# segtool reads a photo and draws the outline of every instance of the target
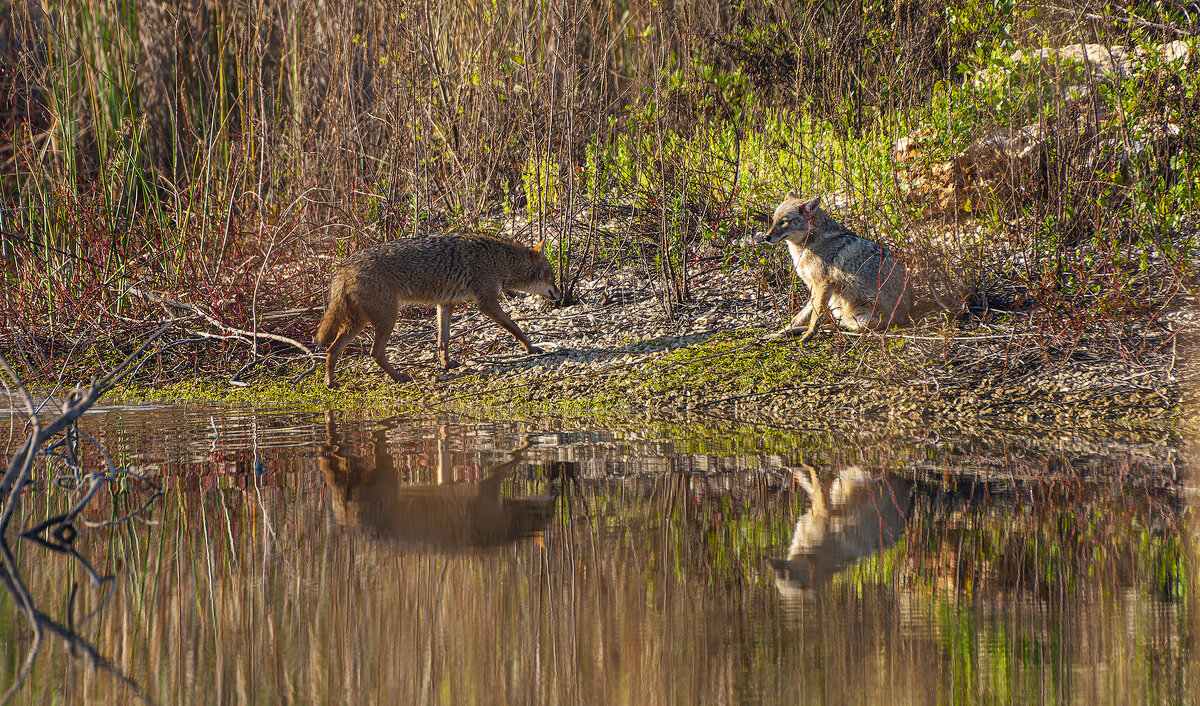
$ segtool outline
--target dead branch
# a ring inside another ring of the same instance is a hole
[[[61,405],[61,414],[44,426],[38,416],[38,407],[24,382],[1,354],[0,368],[7,377],[3,382],[9,394],[21,397],[25,408],[28,435],[9,462],[4,475],[0,480],[0,495],[5,501],[0,516],[0,580],[29,624],[34,637],[29,651],[13,683],[0,700],[10,701],[31,672],[45,634],[53,635],[65,642],[69,653],[83,659],[91,668],[105,671],[130,688],[141,702],[150,702],[149,698],[131,678],[100,654],[93,645],[73,629],[74,619],[63,625],[40,610],[24,581],[7,539],[7,531],[21,496],[32,475],[35,460],[46,443],[55,436],[70,429],[84,413],[126,376],[136,371],[147,358],[142,356],[150,346],[178,322],[173,321],[162,326],[110,372],[84,389],[78,385]],[[81,563],[95,583],[104,581],[83,557],[74,550],[75,529],[72,521],[95,495],[100,483],[113,477],[111,473],[105,476],[91,474],[91,487],[66,515],[52,518],[23,533],[22,538],[32,539]],[[53,545],[36,536],[53,524],[71,530],[58,537],[63,546]],[[112,468],[111,458],[104,453],[110,472]]]

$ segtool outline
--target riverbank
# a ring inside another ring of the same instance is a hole
[[[666,312],[665,297],[630,267],[579,282],[576,304],[553,310],[536,298],[517,295],[506,303],[511,315],[545,353],[526,356],[511,337],[470,307],[456,311],[451,354],[464,365],[446,372],[436,366],[434,315],[414,309],[399,323],[388,352],[394,364],[415,379],[401,386],[391,382],[368,355],[369,331],[349,349],[336,374],[340,389],[328,391],[320,381],[324,358],[296,357],[262,366],[235,384],[204,378],[162,387],[130,387],[123,393],[127,399],[176,401],[209,400],[238,405],[319,408],[367,408],[382,411],[488,412],[494,415],[552,415],[596,419],[653,420],[720,419],[793,428],[831,427],[881,423],[943,427],[1095,427],[1108,429],[1169,425],[1181,414],[1189,371],[1183,334],[1195,323],[1194,304],[1185,300],[1161,309],[1150,319],[1092,330],[1031,324],[1047,314],[1026,303],[1003,310],[975,306],[956,317],[931,315],[914,326],[879,334],[856,335],[826,327],[821,336],[807,343],[765,338],[786,322],[800,295],[786,287],[770,289],[749,268],[716,266],[697,273],[691,284],[692,298]]]

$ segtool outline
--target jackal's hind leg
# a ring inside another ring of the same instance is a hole
[[[813,301],[811,298],[782,331],[787,335],[793,335],[801,329],[807,326],[810,320],[813,316]]]
[[[395,324],[394,318],[390,323],[376,322],[375,327],[375,336],[371,351],[372,357],[383,370],[398,383],[403,383],[411,381],[412,377],[395,369],[387,359],[387,345]]]
[[[828,289],[817,289],[812,292],[812,296],[809,305],[811,308],[807,330],[800,339],[800,342],[806,342],[812,339],[815,334],[822,315],[827,306],[827,300],[830,293]]]
[[[334,374],[340,355],[353,339],[365,329],[365,324],[357,323],[345,323],[333,342],[331,343],[327,352],[325,382],[328,387],[336,387],[334,380]]]
[[[805,325],[812,312],[812,299],[792,318],[790,322],[777,332],[768,335],[766,338],[771,340],[783,338],[790,338],[796,336],[801,328]]]

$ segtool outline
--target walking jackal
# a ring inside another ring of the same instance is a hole
[[[356,456],[349,453],[331,413],[325,415],[330,444],[318,460],[330,493],[334,516],[339,524],[390,543],[401,550],[423,552],[455,552],[502,545],[538,536],[553,517],[558,492],[543,496],[509,497],[501,491],[532,443],[528,436],[522,445],[509,452],[509,460],[489,468],[479,482],[455,482],[446,426],[438,430],[437,484],[413,484],[404,479],[412,469],[399,467],[389,447],[389,434],[395,425],[386,425],[371,433],[370,456]]]
[[[763,238],[770,243],[786,242],[798,274],[810,291],[810,300],[776,336],[792,336],[807,324],[800,341],[808,341],[813,337],[823,313],[827,308],[839,325],[849,330],[879,330],[908,321],[913,313],[913,295],[904,264],[895,258],[889,249],[857,235],[827,214],[820,206],[820,196],[805,201],[790,191],[774,213],[771,226]]]
[[[325,383],[332,388],[337,359],[348,344],[370,323],[375,329],[371,355],[381,368],[397,382],[408,382],[412,377],[397,371],[388,361],[386,347],[396,321],[401,302],[436,305],[438,313],[438,349],[441,366],[446,369],[458,364],[450,359],[448,349],[452,306],[458,303],[476,301],[479,309],[514,336],[529,353],[541,353],[500,306],[500,297],[505,290],[523,291],[558,301],[562,297],[554,282],[555,272],[542,250],[542,242],[531,248],[490,235],[472,234],[403,239],[377,245],[355,253],[336,269],[331,280],[328,308],[317,330],[316,341],[330,346],[327,354]]]

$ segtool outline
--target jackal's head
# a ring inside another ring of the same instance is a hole
[[[544,240],[528,250],[528,269],[522,273],[521,281],[513,282],[508,287],[512,289],[542,296],[552,301],[558,301],[562,299],[562,294],[555,284],[556,272],[543,251],[545,241]]]
[[[775,210],[770,227],[764,235],[764,240],[773,244],[785,240],[801,246],[805,245],[814,237],[825,231],[826,220],[831,220],[820,207],[820,196],[807,200],[790,191]]]
[[[810,557],[799,557],[789,560],[772,558],[768,560],[774,572],[776,587],[780,594],[786,598],[793,598],[811,595],[812,590],[820,587],[828,577],[822,576],[818,566]]]

